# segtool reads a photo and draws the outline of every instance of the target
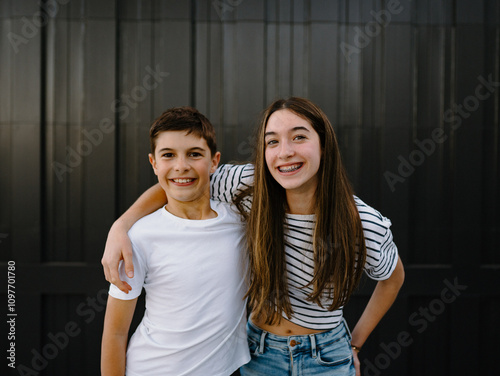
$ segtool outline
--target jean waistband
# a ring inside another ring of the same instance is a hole
[[[260,345],[257,351],[263,353],[265,345],[277,347],[288,347],[294,351],[312,351],[313,358],[314,356],[315,358],[316,346],[333,342],[347,335],[350,342],[351,336],[347,324],[344,319],[334,328],[328,331],[318,333],[303,335],[282,336],[267,332],[257,326],[249,319],[247,325],[249,337],[253,337]]]

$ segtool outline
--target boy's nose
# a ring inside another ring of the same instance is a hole
[[[183,157],[177,159],[177,162],[175,166],[175,169],[179,171],[184,171],[189,170],[190,166],[189,165]]]

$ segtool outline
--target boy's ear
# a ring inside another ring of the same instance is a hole
[[[212,165],[210,171],[210,173],[214,173],[217,168],[220,161],[221,154],[220,152],[216,152],[214,156],[212,158]]]
[[[149,153],[148,155],[149,157],[149,161],[154,171],[155,175],[157,175],[157,173],[156,162],[153,154]]]

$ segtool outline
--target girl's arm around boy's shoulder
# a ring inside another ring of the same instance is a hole
[[[138,200],[118,219],[114,223],[109,232],[105,247],[105,251],[101,260],[106,280],[111,283],[116,285],[119,289],[126,293],[131,290],[131,286],[121,280],[118,273],[118,267],[120,260],[124,260],[125,272],[131,277],[133,277],[134,271],[134,266],[132,260],[132,246],[127,233],[135,222],[146,215],[151,213],[163,206],[166,202],[166,198],[165,193],[161,186],[157,183],[140,196]]]
[[[102,376],[125,376],[126,354],[128,334],[138,298],[130,300],[122,300],[109,296],[106,309],[102,341],[101,360],[101,372]]]
[[[230,203],[232,203],[236,195],[240,192],[253,185],[254,175],[254,168],[253,164],[221,164],[211,176],[211,198],[215,200]]]

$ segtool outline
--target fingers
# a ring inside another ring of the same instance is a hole
[[[106,281],[111,282],[111,275],[110,270],[109,263],[107,260],[106,256],[103,256],[102,260],[101,258],[101,263],[103,267],[103,269]]]
[[[353,351],[353,360],[355,368],[356,376],[361,376],[360,365],[360,363],[357,351]]]
[[[123,259],[124,263],[125,272],[129,278],[133,278],[134,274],[133,258],[132,253],[132,249],[128,248],[125,248],[122,252]]]
[[[131,286],[126,282],[120,280],[119,271],[119,261],[117,262],[110,261],[104,256],[101,261],[105,275],[105,279],[109,282],[113,284],[123,292],[128,294],[128,292],[132,290]],[[131,254],[130,257],[131,259]]]
[[[105,250],[101,261],[106,280],[114,285],[125,293],[128,293],[132,288],[127,282],[120,279],[119,269],[120,261],[123,260],[126,274],[129,278],[133,278],[134,265],[133,267],[132,247],[126,231],[119,226],[113,225],[109,232],[105,247]]]
[[[127,294],[132,290],[131,286],[126,282],[120,280],[120,279],[117,279],[109,281],[123,292]]]
[[[115,263],[109,268],[108,273],[109,277],[108,281],[113,284],[123,292],[128,294],[128,292],[132,289],[128,283],[120,279],[119,270],[119,263]]]

